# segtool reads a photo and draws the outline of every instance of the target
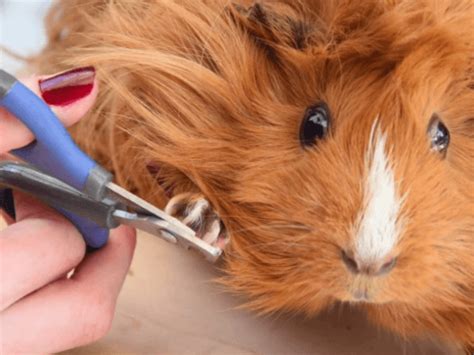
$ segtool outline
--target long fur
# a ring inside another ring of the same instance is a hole
[[[405,336],[429,332],[474,348],[474,133],[473,4],[471,0],[348,0],[250,1],[200,0],[69,0],[58,2],[47,19],[49,42],[43,53],[34,60],[38,71],[47,73],[82,65],[95,65],[100,81],[100,95],[93,111],[72,130],[78,143],[101,163],[114,172],[119,183],[161,207],[166,203],[166,192],[203,192],[223,218],[232,240],[226,254],[226,286],[249,295],[249,306],[262,312],[286,310],[313,314],[337,301],[351,301],[349,289],[363,282],[376,296],[374,303],[358,303],[353,306],[366,308],[372,320]],[[401,212],[406,223],[396,249],[398,264],[389,275],[371,280],[350,274],[341,261],[340,252],[354,241],[349,226],[355,223],[363,198],[364,158],[374,117],[378,117],[385,134],[400,191],[406,196]],[[333,117],[330,136],[312,149],[302,149],[297,134],[306,107],[325,100]],[[430,150],[426,128],[433,113],[438,113],[450,131],[452,140],[445,159]]]

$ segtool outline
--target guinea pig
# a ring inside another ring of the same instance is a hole
[[[100,82],[99,98],[93,111],[71,131],[84,149],[114,173],[120,184],[192,225],[208,241],[225,249],[223,284],[247,296],[249,307],[261,313],[284,311],[312,315],[336,303],[345,302],[365,310],[372,321],[405,337],[433,333],[468,349],[474,348],[474,37],[472,27],[474,8],[472,0],[298,0],[249,2],[220,0],[144,0],[140,1],[72,0],[58,2],[47,18],[49,44],[35,60],[36,70],[49,73],[74,66],[94,65]]]

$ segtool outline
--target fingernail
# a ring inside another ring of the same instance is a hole
[[[89,95],[92,90],[94,85],[95,71],[94,67],[90,66],[75,69],[65,72],[59,74],[49,78],[43,79],[39,81],[39,86],[43,100],[50,105],[59,106],[65,106]]]
[[[10,189],[0,189],[0,209],[4,210],[6,213],[11,219],[15,220],[16,216],[14,204],[13,191]]]

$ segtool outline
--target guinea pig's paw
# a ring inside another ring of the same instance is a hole
[[[173,197],[168,203],[165,209],[165,212],[178,219],[195,231],[197,236],[209,244],[223,250],[227,244],[229,240],[226,230],[219,216],[214,210],[209,202],[203,195],[195,193],[183,193]]]

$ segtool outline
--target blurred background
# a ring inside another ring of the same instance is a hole
[[[6,54],[2,47],[4,47],[22,56],[26,56],[36,53],[45,43],[45,35],[43,23],[44,16],[51,4],[52,0],[0,0],[0,66],[10,72],[16,72],[22,67],[22,63]]]

